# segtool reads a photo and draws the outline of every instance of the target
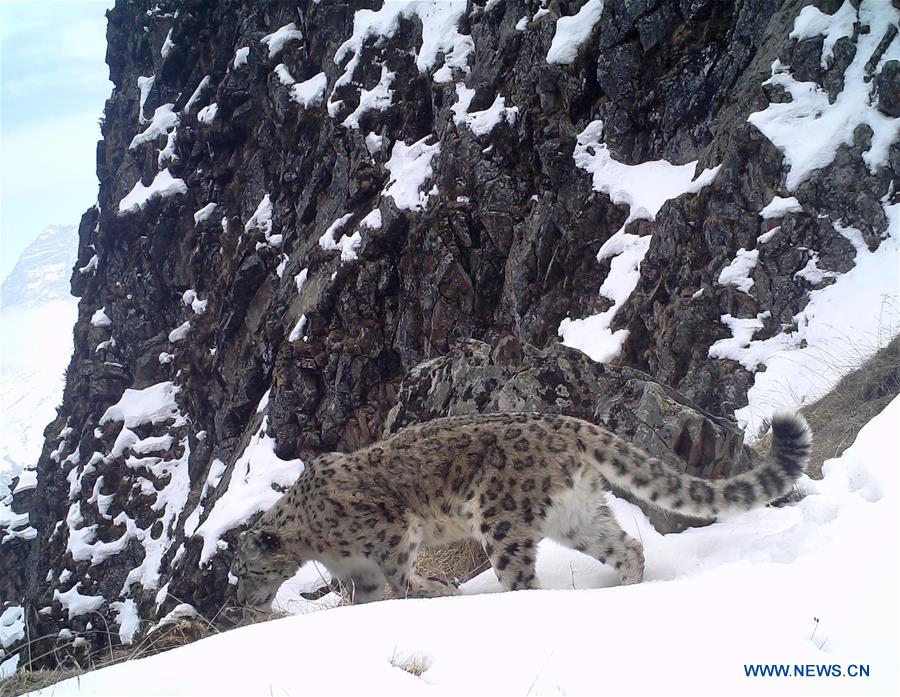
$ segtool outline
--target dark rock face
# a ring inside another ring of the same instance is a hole
[[[37,537],[4,541],[0,578],[3,599],[27,607],[33,635],[70,627],[88,637],[89,614],[72,614],[63,601],[77,584],[113,621],[135,612],[146,627],[183,602],[212,617],[230,597],[228,550],[239,525],[260,508],[253,503],[216,528],[253,478],[324,451],[354,449],[410,422],[461,410],[531,409],[569,413],[604,423],[661,456],[679,455],[692,473],[717,477],[746,466],[751,456],[725,418],[744,402],[753,375],[733,360],[710,360],[709,345],[728,334],[719,317],[771,313],[762,336],[778,331],[806,302],[811,283],[794,276],[808,261],[801,247],[818,250],[820,267],[839,273],[849,268],[850,245],[829,223],[853,224],[874,247],[887,224],[880,200],[897,177],[900,151],[892,144],[887,165],[873,172],[861,160],[871,134],[861,125],[858,138],[789,193],[781,152],[746,119],[786,95],[763,85],[777,57],[834,92],[855,49],[851,39],[839,40],[828,68],[820,67],[821,41],[787,38],[802,2],[607,2],[600,21],[569,64],[547,63],[557,17],[576,14],[585,3],[551,1],[548,14],[534,19],[538,5],[517,0],[459,6],[456,43],[444,43],[427,61],[422,16],[402,13],[385,36],[366,34],[347,50],[360,10],[380,8],[380,2],[147,2],[120,2],[109,13],[107,61],[114,84],[98,149],[99,203],[82,218],[73,292],[81,298],[75,345],[60,416],[47,427],[36,492],[13,505],[29,512]],[[599,118],[611,157],[627,165],[658,159],[720,167],[712,185],[668,201],[654,218],[629,221],[628,233],[652,237],[637,286],[611,325],[629,332],[615,366],[603,366],[557,344],[561,319],[593,316],[611,306],[597,291],[610,272],[610,261],[595,261],[601,246],[629,220],[628,205],[614,204],[572,160],[579,133]],[[773,196],[796,193],[804,210],[781,216],[781,232],[753,270],[754,295],[716,282],[721,269],[771,225],[758,214]],[[102,419],[110,407],[159,385],[171,385],[169,411],[159,420]],[[876,78],[880,110],[895,114],[896,63],[887,63]],[[502,95],[505,110],[487,130],[476,126]],[[467,88],[472,91],[468,111],[454,112]],[[95,321],[102,307],[110,324]]]
[[[887,115],[896,118],[900,118],[900,61],[892,60],[887,62],[875,79],[878,92],[878,108]]]

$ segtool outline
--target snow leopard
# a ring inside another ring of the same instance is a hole
[[[473,537],[480,542],[504,590],[538,589],[535,567],[537,544],[545,537],[589,555],[615,569],[622,584],[641,582],[644,568],[643,545],[620,528],[608,504],[608,494],[625,492],[662,510],[705,518],[762,506],[789,493],[809,458],[813,436],[801,414],[779,413],[773,417],[771,454],[766,462],[728,479],[708,480],[684,474],[604,428],[574,417],[531,413],[500,413],[441,418],[406,428],[390,437],[349,454],[331,453],[315,458],[276,504],[242,535],[230,570],[237,579],[237,599],[240,604],[268,610],[279,586],[309,560],[321,562],[342,584],[356,604],[383,599],[387,583],[399,597],[432,597],[460,593],[455,585],[420,575],[415,567],[419,549]]]

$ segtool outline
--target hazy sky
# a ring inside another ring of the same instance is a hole
[[[112,1],[0,1],[0,278],[5,278],[23,249],[49,224],[78,225],[82,213],[96,201],[98,184],[96,177],[96,144],[100,137],[98,122],[112,87],[105,62],[106,9],[112,5]]]

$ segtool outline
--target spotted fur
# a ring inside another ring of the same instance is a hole
[[[536,546],[544,536],[612,565],[625,585],[641,581],[644,563],[642,545],[621,530],[606,503],[606,492],[623,490],[664,510],[704,517],[756,507],[785,495],[802,472],[811,448],[811,434],[801,415],[780,413],[773,420],[772,460],[748,472],[724,480],[704,480],[681,473],[606,430],[577,418],[523,413],[502,413],[438,419],[408,428],[387,439],[351,454],[330,454],[314,460],[279,502],[244,534],[231,571],[239,578],[238,601],[257,606],[268,606],[280,584],[308,560],[320,561],[349,588],[355,603],[382,599],[386,582],[400,595],[427,597],[459,592],[454,586],[417,574],[416,559],[420,548],[474,537],[481,542],[504,589],[538,588],[535,572]]]

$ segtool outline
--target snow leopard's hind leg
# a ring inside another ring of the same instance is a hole
[[[511,517],[485,515],[482,519],[480,541],[489,559],[496,576],[505,590],[520,590],[541,588],[536,573],[536,560],[537,544],[540,538],[535,527],[518,521]]]
[[[537,545],[541,537],[536,519],[542,511],[529,495],[517,500],[511,491],[504,496],[492,482],[488,482],[483,493],[479,492],[472,500],[472,534],[482,546],[497,578],[504,590],[520,590],[540,588],[536,573],[536,561]]]
[[[639,583],[643,579],[644,563],[643,547],[641,542],[629,536],[619,525],[612,512],[606,504],[604,483],[589,474],[585,474],[583,479],[579,480],[573,488],[558,498],[550,509],[544,527],[544,533],[555,542],[589,555],[614,568],[623,585]]]

